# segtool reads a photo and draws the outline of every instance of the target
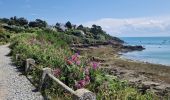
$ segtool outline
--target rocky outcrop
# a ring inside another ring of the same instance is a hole
[[[121,51],[124,52],[139,51],[141,51],[145,49],[143,46],[132,46],[128,45],[124,46],[124,44],[121,48]]]

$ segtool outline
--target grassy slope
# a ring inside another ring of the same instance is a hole
[[[70,49],[68,45],[68,43],[75,41],[74,37],[75,36],[70,36],[66,35],[63,33],[54,32],[50,31],[43,31],[38,29],[37,31],[33,31],[33,33],[24,33],[22,32],[14,36],[16,37],[12,39],[11,45],[13,58],[14,57],[16,56],[14,55],[18,53],[22,55],[21,56],[19,61],[16,61],[16,64],[21,65],[19,66],[24,67],[24,63],[26,58],[32,58],[36,60],[36,62],[41,69],[43,67],[41,66],[55,68],[60,68],[64,71],[65,59],[65,58],[69,56],[73,53]],[[94,79],[90,85],[86,86],[88,89],[96,93],[98,99],[105,99],[110,100],[117,99],[126,100],[124,99],[131,100],[149,100],[156,99],[156,97],[148,92],[146,94],[142,94],[139,92],[134,88],[128,86],[126,82],[118,80],[118,79],[112,76],[108,76],[104,74],[105,73],[100,71],[95,74]],[[48,87],[45,91],[41,91],[44,93],[51,96],[56,98],[60,97],[63,99],[70,99],[68,95],[70,95],[62,90],[58,85],[49,80],[50,85]],[[41,72],[37,70],[35,70],[29,74],[33,76],[34,84],[37,84],[37,82],[40,78]],[[63,80],[62,76],[61,78],[60,76],[60,80]],[[70,83],[70,86],[74,85]],[[75,38],[80,39],[76,37],[75,37]]]

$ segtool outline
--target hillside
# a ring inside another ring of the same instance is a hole
[[[116,53],[121,50],[123,51],[140,50],[145,49],[142,47],[124,46],[123,41],[116,37],[111,36],[104,31],[102,29],[100,26],[94,25],[93,24],[91,28],[85,27],[82,25],[77,26],[72,24],[69,21],[63,25],[57,22],[55,26],[50,26],[44,21],[40,19],[33,21],[28,22],[28,20],[24,18],[11,17],[10,19],[4,18],[0,19],[1,24],[0,27],[0,44],[11,43],[10,47],[12,51],[10,54],[13,58],[13,62],[21,69],[24,69],[25,59],[29,58],[33,58],[36,62],[37,67],[40,68],[48,67],[53,69],[53,74],[68,86],[74,89],[86,88],[93,92],[97,95],[98,100],[104,99],[105,100],[112,100],[116,99],[125,100],[125,99],[130,100],[150,100],[154,99],[154,100],[158,99],[158,96],[150,91],[145,91],[144,93],[140,91],[135,87],[130,86],[126,80],[119,80],[116,76],[110,75],[105,71],[101,70],[102,66],[102,61],[97,61],[92,57],[90,57],[82,53],[77,47],[87,47],[91,46],[94,47],[101,46],[110,45],[116,50],[115,54]],[[47,85],[47,89],[41,91],[41,93],[48,96],[52,99],[60,98],[64,100],[71,99],[69,93],[62,89],[55,83],[51,80],[48,80]],[[39,81],[40,77],[41,72],[39,70],[35,70],[29,73],[33,78],[33,83],[36,87]],[[19,61],[15,59],[15,54],[20,54]]]

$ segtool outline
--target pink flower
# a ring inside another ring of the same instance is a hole
[[[75,62],[77,63],[75,64],[80,65],[81,63],[81,61],[79,60]]]
[[[72,55],[71,58],[72,61],[76,61],[77,59],[78,58],[74,55]]]
[[[99,64],[98,62],[92,62],[91,64],[94,70],[96,70],[98,68]]]
[[[85,80],[81,80],[75,83],[75,87],[78,89],[83,88],[86,84]]]
[[[84,70],[86,75],[89,75],[89,68],[85,68]]]
[[[76,81],[75,87],[78,89],[82,88],[81,87],[81,85],[77,82]]]
[[[76,54],[74,55],[78,57],[80,55],[78,53],[74,53]]]
[[[72,61],[68,60],[66,61],[68,65],[72,65],[74,63]]]
[[[80,87],[84,87],[86,83],[86,81],[84,80],[80,80],[78,83],[82,86]]]
[[[75,62],[78,60],[78,53],[77,53],[73,55],[72,54],[71,60]]]
[[[58,68],[57,68],[53,70],[53,74],[57,77],[61,74],[61,70]]]
[[[86,84],[88,84],[90,81],[90,77],[88,76],[85,77]]]

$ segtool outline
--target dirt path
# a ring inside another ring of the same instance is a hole
[[[1,46],[0,47],[0,100],[43,100],[43,98],[39,92],[33,92],[33,91],[35,88],[27,79],[25,76],[21,75],[20,71],[19,73],[15,66],[13,66],[10,58],[11,57],[5,56],[9,54],[10,50],[8,47],[8,45],[3,45]]]

